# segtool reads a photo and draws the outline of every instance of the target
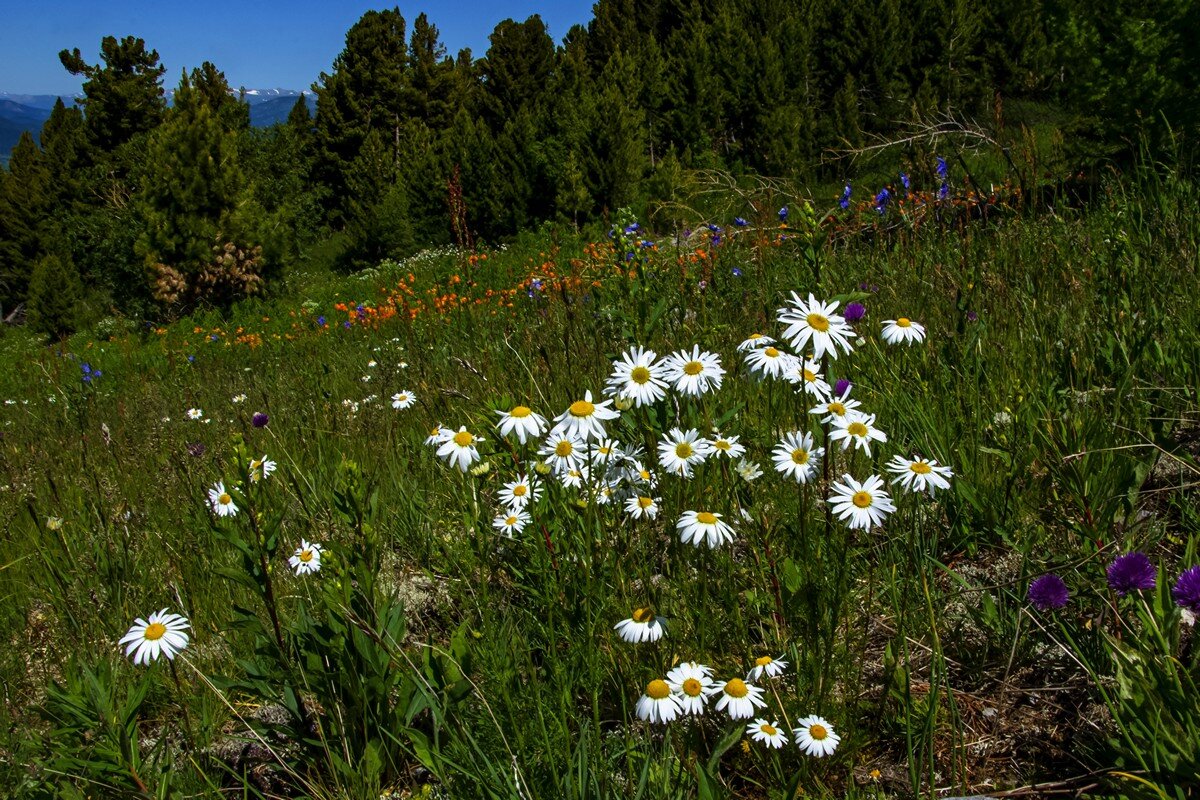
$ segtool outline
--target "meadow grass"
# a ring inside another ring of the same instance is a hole
[[[1195,560],[1196,390],[1200,359],[1197,194],[1191,183],[1148,170],[1085,210],[938,220],[893,214],[822,224],[793,207],[787,226],[758,219],[743,230],[623,233],[595,241],[553,229],[480,254],[434,252],[348,277],[294,275],[284,296],[139,330],[117,321],[49,348],[12,333],[0,340],[4,538],[0,541],[1,651],[6,791],[28,797],[704,797],[897,796],[1003,789],[1080,776],[1100,793],[1186,797],[1197,763],[1196,657],[1168,584]],[[553,418],[590,390],[598,400],[615,358],[635,344],[666,354],[694,346],[718,354],[726,373],[719,391],[626,409],[605,430],[657,475],[658,517],[633,521],[619,501],[601,502],[598,467],[580,489],[563,488],[529,446],[498,435],[498,413],[520,404]],[[821,361],[828,382],[844,379],[889,438],[867,453],[841,449],[790,383],[754,379],[736,345],[754,332],[782,337],[776,314],[793,292],[865,306],[850,353]],[[754,714],[779,723],[790,742],[770,751],[710,702],[705,715],[654,726],[634,711],[648,683],[683,661],[706,663],[720,681],[745,676],[761,655],[788,662],[781,676],[759,679],[767,706]],[[897,508],[880,527],[849,529],[823,502],[843,472],[864,480],[894,456],[931,458],[954,469],[949,488],[930,497],[887,486]],[[747,482],[729,459],[713,455],[686,480],[661,469],[656,446],[673,427],[737,436],[763,474]],[[187,617],[192,641],[175,659],[136,667],[115,644],[134,620],[165,606]],[[539,476],[545,490],[524,530],[509,538],[493,528],[501,486],[520,473]],[[1138,549],[1162,566],[1154,596],[1119,598],[1105,587],[1104,567],[1118,554]],[[827,458],[804,485],[773,470],[770,451],[787,431],[811,431]],[[735,527],[734,541],[712,549],[681,543],[675,522],[685,510],[714,510]],[[424,440],[438,424],[487,438],[468,473],[447,465]],[[833,724],[842,741],[830,758],[805,756],[790,739],[799,719],[816,713]],[[1028,581],[1050,571],[1066,578],[1072,600],[1058,612],[1029,607]],[[624,643],[613,626],[647,606],[666,627],[659,641]],[[928,338],[908,348],[882,342],[882,321],[902,315],[924,324]],[[296,577],[286,561],[302,540],[323,546],[321,571]],[[222,480],[240,513],[215,516],[207,492]],[[279,466],[269,478],[249,479],[263,454]],[[418,402],[398,411],[389,398],[404,390]]]

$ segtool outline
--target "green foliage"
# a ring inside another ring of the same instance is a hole
[[[159,64],[157,50],[146,51],[144,39],[128,35],[120,40],[108,35],[101,42],[101,56],[103,64],[92,65],[83,60],[79,49],[61,51],[58,57],[69,73],[84,76],[82,106],[90,139],[95,146],[105,152],[111,152],[142,134],[153,130],[164,118],[166,107],[160,80],[166,68]]]
[[[48,255],[39,260],[30,279],[28,306],[28,321],[31,329],[49,337],[60,338],[76,331],[82,292],[78,274],[71,263],[55,255]]]

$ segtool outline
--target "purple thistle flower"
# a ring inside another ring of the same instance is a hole
[[[840,397],[853,386],[852,382],[844,378],[836,380],[834,387],[834,394],[836,397]]]
[[[1156,586],[1157,570],[1145,554],[1138,552],[1131,552],[1117,557],[1109,566],[1106,573],[1108,586],[1120,596],[1125,597],[1129,592],[1152,589]]]
[[[1028,597],[1030,603],[1040,610],[1045,611],[1063,608],[1067,604],[1069,597],[1069,592],[1063,580],[1055,574],[1046,574],[1034,580],[1029,586]]]
[[[267,426],[269,422],[269,416],[263,412],[254,412],[252,419],[252,425],[256,428],[263,428]]]
[[[859,321],[865,317],[866,310],[864,306],[857,302],[851,302],[845,307],[843,315],[845,321],[852,324]]]
[[[779,209],[778,214],[779,218],[781,222],[786,222],[788,218],[788,207],[784,206]]]
[[[852,191],[851,185],[848,180],[844,187],[843,192],[839,201],[839,206],[844,210],[849,208]]]
[[[1200,614],[1200,566],[1193,566],[1181,574],[1172,590],[1173,596],[1178,605],[1187,609],[1196,614]]]

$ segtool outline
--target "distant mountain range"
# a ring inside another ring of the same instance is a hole
[[[36,138],[43,124],[49,117],[56,101],[61,98],[69,107],[77,98],[67,95],[34,95],[0,92],[0,164],[7,164],[11,151],[24,131],[30,131]],[[251,124],[257,127],[266,127],[285,120],[302,92],[288,89],[275,88],[271,89],[245,89],[243,97],[250,107]],[[316,98],[312,92],[303,92],[310,110],[315,112]],[[167,102],[171,104],[172,92],[167,92]]]

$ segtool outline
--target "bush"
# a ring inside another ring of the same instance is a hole
[[[78,308],[82,293],[81,283],[73,264],[54,255],[49,255],[38,261],[31,278],[28,305],[28,323],[34,331],[48,336],[60,338],[74,332],[77,326]]]

